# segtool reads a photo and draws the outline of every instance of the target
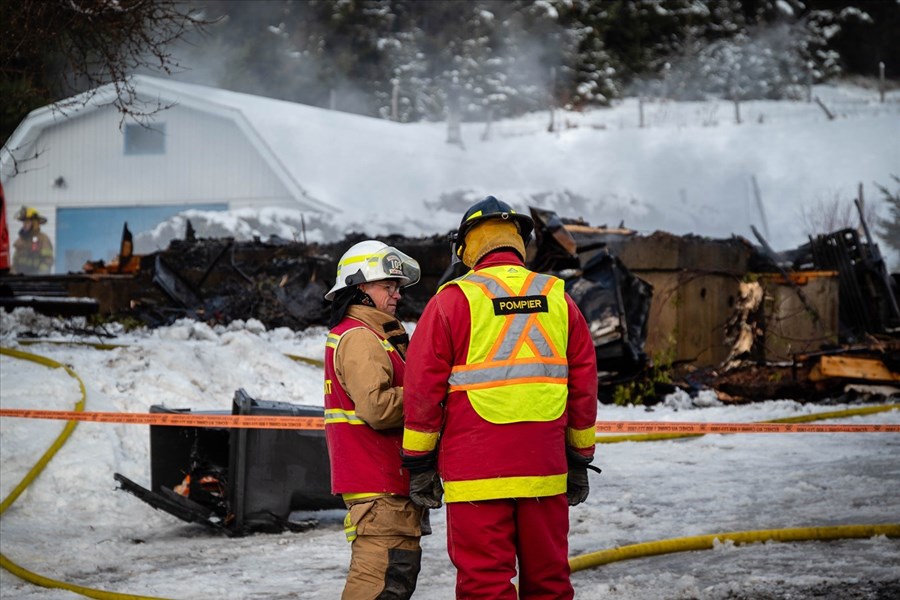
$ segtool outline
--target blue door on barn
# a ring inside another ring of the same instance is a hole
[[[108,262],[118,254],[124,225],[127,221],[129,230],[136,236],[140,233],[151,230],[160,223],[186,210],[221,211],[228,209],[226,203],[211,203],[205,204],[128,207],[57,208],[55,273],[81,272],[85,262],[102,260]]]

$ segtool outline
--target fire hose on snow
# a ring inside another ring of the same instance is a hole
[[[79,383],[81,397],[72,411],[1,410],[0,416],[31,418],[48,418],[68,421],[63,431],[0,506],[0,516],[36,478],[71,435],[79,421],[110,422],[142,424],[185,425],[179,419],[199,419],[203,422],[189,423],[198,426],[217,426],[271,428],[320,428],[315,419],[299,419],[291,416],[293,423],[285,423],[276,417],[209,415],[204,416],[147,414],[89,413],[85,411],[86,391],[83,381],[71,368],[46,357],[8,348],[0,348],[0,353],[21,360],[28,360],[52,368],[62,368]],[[893,538],[900,537],[900,524],[877,524],[873,525],[848,525],[734,532],[676,538],[617,547],[570,558],[570,568],[574,572],[618,561],[664,554],[714,548],[717,541],[741,544],[770,541],[794,542],[798,541],[867,538],[881,535]],[[613,443],[627,441],[648,441],[701,436],[710,433],[728,433],[845,432],[900,432],[900,426],[886,425],[829,425],[806,426],[801,424],[818,420],[870,414],[897,409],[898,405],[886,405],[778,419],[757,424],[705,423],[598,422],[598,431],[648,431],[631,435],[597,435],[597,443]],[[65,589],[84,596],[104,600],[165,600],[158,598],[98,590],[52,579],[27,570],[0,554],[0,566],[19,578],[42,587]],[[312,358],[302,361],[315,364]],[[162,418],[169,422],[158,422]]]

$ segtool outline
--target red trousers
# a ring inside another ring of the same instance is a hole
[[[568,506],[566,494],[551,497],[511,499],[447,503],[448,554],[457,569],[456,595],[458,599],[572,599],[574,595],[568,561]],[[518,596],[511,580],[515,577],[517,560],[519,567],[519,587]]]

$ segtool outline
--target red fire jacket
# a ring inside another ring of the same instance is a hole
[[[363,322],[346,316],[337,326],[330,331],[325,353],[325,429],[331,467],[332,493],[341,494],[378,494],[385,493],[407,496],[409,492],[409,474],[401,465],[402,428],[398,427],[376,430],[357,415],[354,402],[342,387],[334,370],[334,359],[335,349],[341,336],[349,330],[363,328],[369,330],[380,342],[390,359],[393,374],[392,387],[403,386],[405,366],[403,359],[385,338]]]
[[[594,453],[593,432],[597,411],[597,376],[595,351],[585,319],[570,297],[566,295],[568,314],[568,343],[566,351],[568,366],[568,393],[566,411],[556,421],[495,424],[480,418],[471,405],[466,391],[448,392],[448,382],[453,366],[466,364],[471,326],[470,308],[463,291],[454,285],[445,287],[430,301],[418,322],[410,343],[404,387],[404,453],[413,456],[429,453],[429,440],[438,449],[439,471],[445,482],[448,502],[486,499],[483,485],[479,484],[475,497],[451,497],[452,482],[466,482],[496,478],[551,478],[557,481],[567,473],[566,445],[570,446],[583,456],[592,457]],[[489,253],[475,269],[501,265],[523,265],[518,255],[508,250]],[[512,497],[503,493],[502,485],[486,495],[495,498]],[[546,495],[538,491],[535,496]]]

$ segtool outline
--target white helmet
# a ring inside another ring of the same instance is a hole
[[[364,283],[388,279],[398,279],[402,288],[413,285],[419,281],[421,272],[418,262],[397,249],[377,240],[367,240],[356,244],[346,251],[338,262],[335,285],[326,293],[325,299],[331,301],[338,291]]]

